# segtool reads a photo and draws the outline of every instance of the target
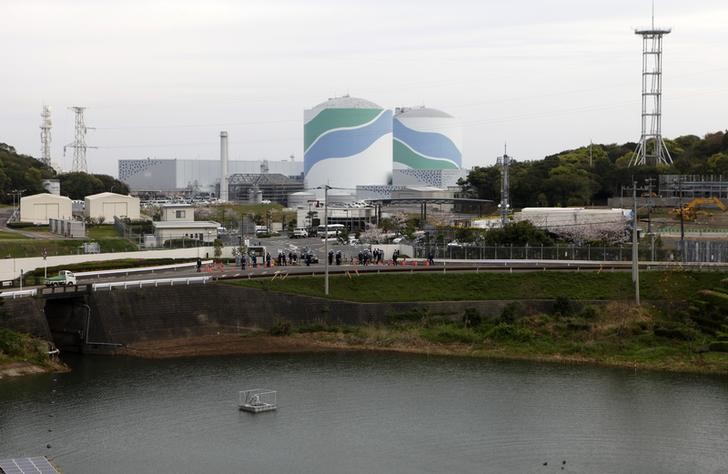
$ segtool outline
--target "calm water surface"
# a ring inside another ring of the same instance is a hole
[[[177,472],[339,473],[570,472],[624,472],[647,473],[728,472],[728,378],[648,373],[609,369],[390,354],[337,353],[331,354],[246,356],[150,361],[122,358],[89,357],[69,359],[73,373],[36,376],[0,381],[0,457],[46,454],[68,473]],[[237,411],[237,391],[257,386],[279,390],[279,411],[254,415]]]

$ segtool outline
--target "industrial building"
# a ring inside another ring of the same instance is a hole
[[[408,108],[399,106],[395,111],[393,122],[393,169],[433,170],[448,169],[460,169],[462,165],[462,130],[459,124],[453,116],[439,110],[423,107]]]
[[[84,216],[90,218],[109,223],[113,222],[115,217],[126,217],[130,219],[140,219],[140,199],[136,197],[109,192],[104,192],[85,197]]]
[[[256,173],[254,174],[233,174],[228,177],[229,188],[228,199],[231,201],[240,202],[259,203],[264,201],[268,201],[288,206],[288,195],[303,191],[304,186],[301,178],[293,179],[278,173],[274,173],[262,174]]]
[[[310,109],[304,110],[304,174],[305,186],[310,189],[325,185],[336,187],[353,189],[359,184],[386,185],[391,178],[392,162],[392,112],[366,100],[348,96],[330,99]]]
[[[41,225],[47,225],[50,218],[57,219],[72,219],[72,203],[71,199],[65,196],[61,196],[47,193],[33,195],[20,198],[20,221]]]
[[[462,128],[456,119],[451,115],[439,110],[425,107],[397,107],[395,111],[393,122],[393,169],[392,186],[426,186],[444,188],[456,186],[458,180],[465,177],[466,173],[462,168]]]
[[[135,194],[149,193],[168,194],[184,194],[188,195],[207,194],[218,196],[222,170],[222,160],[168,159],[148,159],[119,160],[118,178],[129,186],[130,191]],[[302,161],[284,160],[275,161],[271,160],[237,161],[232,159],[228,164],[228,174],[278,173],[291,178],[300,177],[303,172],[303,165]]]
[[[218,234],[219,223],[214,221],[194,221],[194,207],[186,204],[167,204],[162,207],[162,212],[161,221],[157,221],[153,222],[154,232],[154,239],[145,238],[145,244],[147,247],[164,246],[166,241],[173,240],[188,240],[208,243],[212,243],[217,238]]]

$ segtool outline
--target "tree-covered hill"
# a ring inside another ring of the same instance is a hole
[[[0,142],[0,203],[13,203],[13,191],[23,190],[23,196],[46,192],[42,185],[42,180],[51,178],[60,180],[61,188],[61,194],[72,199],[82,199],[88,195],[108,191],[124,194],[128,194],[129,190],[126,184],[108,175],[80,173],[81,172],[58,174],[50,167],[30,156],[18,154],[12,146]]]
[[[52,168],[29,156],[17,154],[15,148],[0,142],[0,201],[4,203],[11,203],[13,199],[12,194],[13,190],[25,190],[22,194],[27,195],[45,192],[42,183],[42,179],[54,178],[56,174]]]
[[[573,150],[567,150],[540,160],[514,162],[511,168],[510,181],[510,196],[513,207],[518,208],[530,206],[558,206],[606,204],[607,198],[620,195],[621,187],[630,185],[633,179],[639,181],[662,174],[722,175],[728,178],[728,132],[708,133],[703,139],[692,134],[665,141],[674,162],[672,166],[645,166],[629,168],[628,163],[637,143],[599,145],[595,143],[591,148],[591,165],[589,145]],[[497,166],[475,167],[463,183],[463,187],[479,197],[496,201],[500,199],[500,171]]]

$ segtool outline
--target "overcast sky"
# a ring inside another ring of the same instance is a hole
[[[520,160],[539,159],[546,155],[586,144],[637,141],[640,133],[641,42],[632,29],[650,24],[650,0],[523,0],[519,1],[397,0],[204,1],[0,0],[0,49],[2,105],[0,109],[0,140],[16,147],[22,153],[38,156],[41,104],[51,105],[54,120],[52,154],[67,170],[71,165],[71,150],[63,158],[63,145],[73,142],[73,113],[66,108],[74,105],[87,106],[86,123],[98,129],[89,131],[86,143],[100,147],[87,152],[89,171],[116,175],[119,158],[219,158],[218,131],[229,130],[231,159],[303,159],[302,111],[328,98],[348,93],[388,107],[423,104],[453,113],[464,125],[464,166],[492,164],[507,140],[509,154]],[[664,83],[663,132],[666,137],[722,130],[728,128],[728,3],[724,0],[656,0],[656,25],[674,28],[664,41]]]

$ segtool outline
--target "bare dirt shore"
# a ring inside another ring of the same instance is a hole
[[[0,380],[7,378],[27,375],[47,373],[57,373],[70,371],[64,364],[58,362],[52,362],[48,367],[36,365],[26,362],[12,362],[10,363],[0,364]]]
[[[417,338],[402,339],[384,344],[374,339],[355,340],[339,335],[325,332],[297,334],[285,336],[272,336],[266,333],[226,334],[141,342],[130,345],[118,350],[115,354],[144,358],[157,359],[230,355],[286,353],[305,353],[347,351],[364,351],[393,352],[470,357],[504,360],[520,360],[546,363],[588,365],[669,372],[726,374],[724,367],[695,365],[687,362],[669,361],[639,364],[626,360],[589,358],[579,355],[547,354],[527,354],[510,352],[501,348],[477,348],[464,344],[436,344]]]

